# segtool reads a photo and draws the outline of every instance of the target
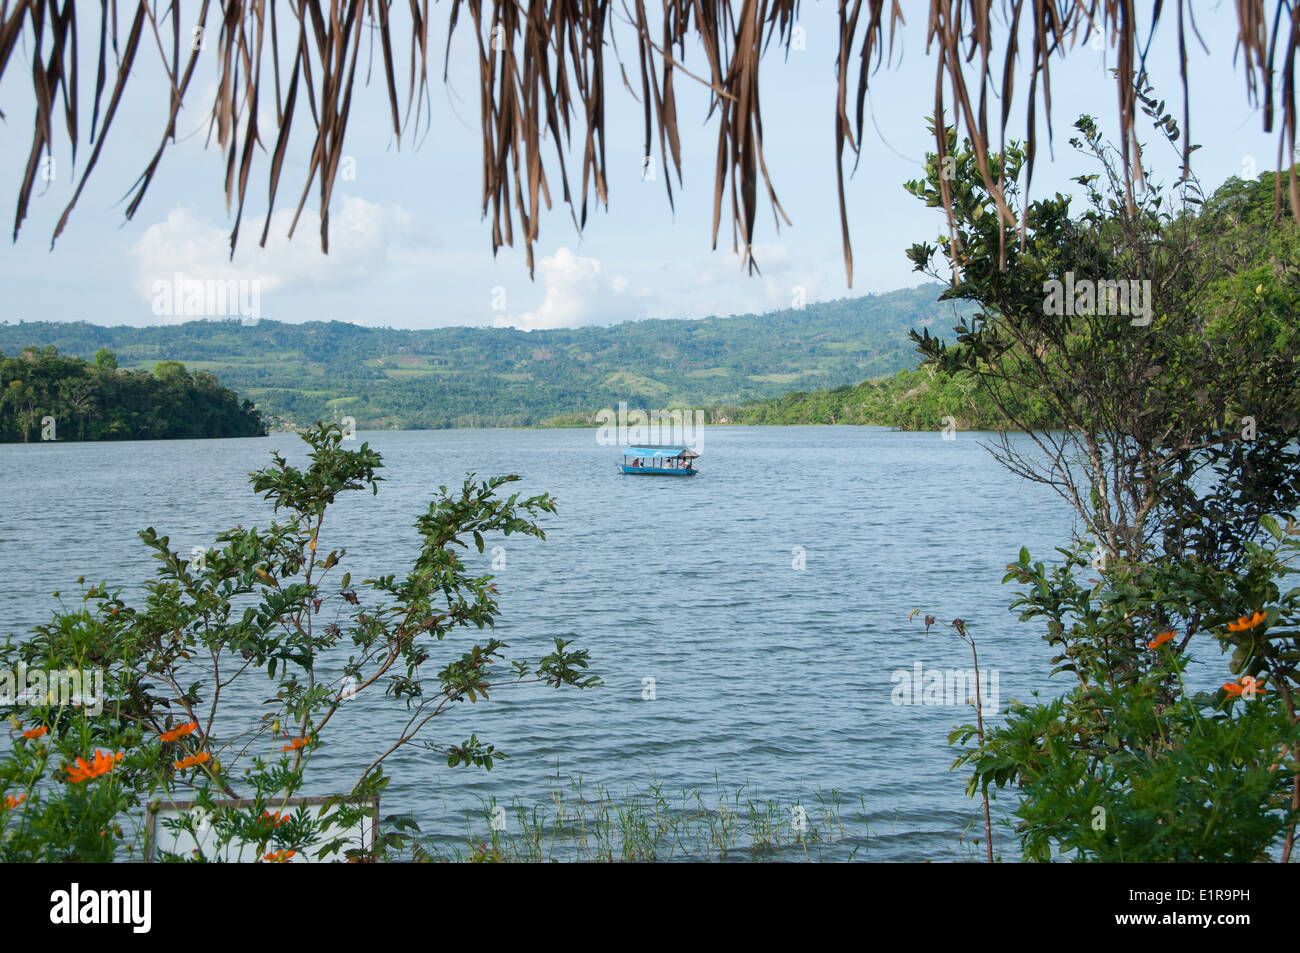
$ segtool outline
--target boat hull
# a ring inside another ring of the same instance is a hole
[[[659,468],[651,467],[636,467],[628,465],[619,465],[620,472],[629,475],[646,475],[680,477],[693,477],[699,472],[692,469]]]

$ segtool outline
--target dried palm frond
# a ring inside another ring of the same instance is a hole
[[[764,162],[759,63],[774,39],[790,50],[799,0],[663,0],[653,11],[641,0],[533,0],[450,0],[447,49],[465,10],[476,34],[480,76],[484,216],[491,215],[493,251],[514,243],[517,223],[531,274],[542,203],[551,208],[551,167],[579,230],[586,224],[589,197],[607,205],[605,122],[608,44],[617,57],[616,33],[629,30],[635,39],[637,90],[621,59],[617,64],[622,82],[642,104],[647,162],[657,139],[669,202],[674,203],[671,172],[683,179],[675,84],[679,74],[707,87],[718,127],[713,206],[713,244],[729,198],[734,246],[749,264],[761,188],[779,222],[786,219]],[[270,145],[265,242],[300,99],[305,99],[315,135],[289,234],[295,229],[314,183],[319,190],[321,244],[328,251],[330,198],[341,160],[360,56],[378,44],[393,130],[398,144],[413,115],[418,130],[427,92],[429,0],[408,0],[401,30],[393,24],[392,0],[294,0],[278,15],[275,0],[200,0],[183,13],[179,3],[100,1],[94,102],[86,142],[92,151],[51,239],[58,238],[96,165],[143,44],[155,46],[167,78],[168,118],[155,151],[129,192],[126,216],[135,214],[176,131],[177,116],[201,54],[215,55],[218,80],[209,126],[226,158],[225,196],[236,208],[230,249],[236,246],[256,152]],[[1152,0],[1141,24],[1136,0],[930,0],[926,49],[937,57],[934,103],[936,153],[945,157],[947,117],[972,140],[978,167],[1008,229],[1016,222],[987,164],[991,143],[986,104],[990,94],[1000,102],[998,149],[1004,141],[1017,73],[1027,76],[1027,182],[1032,182],[1038,110],[1051,119],[1051,60],[1099,31],[1118,56],[1115,76],[1128,197],[1144,175],[1135,133],[1139,86],[1152,35],[1168,4]],[[53,154],[55,102],[60,99],[73,159],[80,140],[78,71],[82,58],[74,0],[0,0],[0,80],[21,40],[31,59],[35,128],[14,216],[15,240],[25,217],[42,156]],[[835,127],[837,187],[846,271],[852,284],[852,257],[844,183],[845,147],[861,158],[864,108],[870,81],[883,63],[886,26],[891,57],[896,33],[907,26],[900,0],[840,0]],[[1276,0],[1270,16],[1263,0],[1237,0],[1238,36],[1249,104],[1261,104],[1264,131],[1273,131],[1276,55],[1283,53],[1278,167],[1295,150],[1295,57],[1300,44],[1300,6]],[[1197,31],[1188,0],[1177,0],[1174,8],[1184,99],[1184,175],[1188,163],[1187,28]],[[566,160],[575,122],[584,140],[577,210]],[[409,40],[409,78],[399,92],[394,37]],[[692,73],[684,64],[688,39],[702,47],[706,69]],[[258,104],[273,96],[277,129],[258,128]],[[1288,181],[1292,209],[1300,206],[1294,166]],[[1022,33],[1033,38],[1028,58],[1020,60]],[[550,138],[554,164],[543,158],[543,142]],[[952,202],[946,180],[940,184],[946,208]]]

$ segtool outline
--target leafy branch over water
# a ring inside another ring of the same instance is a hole
[[[161,564],[141,606],[129,605],[105,583],[90,586],[76,612],[61,612],[24,642],[6,641],[0,664],[52,672],[72,666],[103,671],[102,713],[51,696],[26,705],[11,697],[0,709],[13,724],[13,749],[0,763],[1,858],[8,860],[104,860],[142,848],[137,808],[193,800],[200,812],[170,823],[193,834],[198,823],[214,831],[207,860],[239,844],[255,844],[258,855],[280,860],[313,847],[326,856],[344,849],[341,831],[362,822],[389,781],[383,766],[401,748],[420,748],[457,765],[491,766],[504,754],[475,735],[458,743],[428,739],[420,732],[451,706],[489,700],[497,691],[528,683],[586,688],[601,684],[588,670],[588,654],[557,638],[554,651],[535,663],[506,660],[503,641],[464,639],[466,630],[491,628],[499,610],[492,576],[472,576],[457,552],[471,546],[483,551],[485,534],[546,536],[535,519],[556,509],[549,495],[501,498],[497,491],[519,477],[468,478],[457,492],[444,488],[416,523],[422,546],[410,572],[354,583],[341,568],[346,549],[326,547],[327,516],[340,493],[368,489],[377,494],[381,456],[366,444],[347,450],[340,428],[320,423],[302,436],[311,448],[309,467],[300,470],[275,453],[272,466],[252,475],[253,487],[287,515],[265,529],[238,527],[218,536],[217,546],[184,556],[151,527],[139,534]],[[367,712],[371,728],[391,739],[320,812],[290,811],[291,799],[309,790],[310,766],[331,741],[334,715],[366,694],[382,696]],[[268,695],[262,714],[250,713],[235,690],[251,680],[248,690]]]

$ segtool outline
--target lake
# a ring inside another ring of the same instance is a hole
[[[975,717],[970,705],[895,705],[896,672],[971,668],[970,650],[945,628],[926,636],[911,610],[965,620],[979,644],[981,669],[997,671],[1000,702],[1067,686],[1047,679],[1051,654],[1036,625],[1017,623],[1002,575],[1023,544],[1043,560],[1070,537],[1072,514],[1055,495],[1004,472],[981,446],[988,435],[920,433],[849,427],[710,427],[704,430],[697,478],[633,478],[616,473],[617,449],[598,445],[595,430],[500,430],[362,433],[385,458],[379,495],[348,493],[322,531],[322,551],[344,545],[353,579],[406,571],[418,548],[413,523],[442,484],[458,486],[466,474],[521,474],[525,493],[551,492],[560,510],[544,521],[548,539],[493,540],[468,563],[492,573],[493,546],[504,545],[505,566],[496,572],[502,611],[497,631],[511,657],[540,658],[559,636],[589,650],[602,688],[499,690],[488,703],[462,705],[426,728],[430,740],[458,745],[473,732],[509,755],[491,770],[446,767],[445,757],[413,749],[390,760],[382,814],[413,812],[422,829],[449,846],[488,832],[485,804],[548,805],[556,785],[621,796],[658,788],[678,802],[684,789],[701,788],[706,805],[738,792],[816,813],[817,793],[839,792],[846,835],[824,856],[873,860],[954,860],[977,856],[979,802],[967,799],[947,733]],[[291,434],[266,439],[0,446],[3,500],[0,522],[0,631],[19,634],[50,617],[56,589],[75,607],[78,575],[128,588],[155,570],[135,531],[151,525],[183,553],[237,524],[266,526],[272,512],[246,482],[276,448],[302,466],[304,444]],[[386,700],[361,697],[327,728],[309,794],[351,786],[362,767],[392,739],[377,729]],[[457,657],[479,633],[471,631],[442,643]],[[1003,831],[998,852],[1014,860],[1013,840]],[[1003,817],[1013,802],[1004,796],[994,810]],[[240,699],[254,713],[262,694]]]

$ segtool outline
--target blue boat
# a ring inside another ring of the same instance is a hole
[[[621,473],[631,475],[653,475],[683,477],[695,476],[698,472],[694,467],[693,462],[700,455],[685,446],[644,445],[626,447],[623,452],[623,462],[618,466]]]

